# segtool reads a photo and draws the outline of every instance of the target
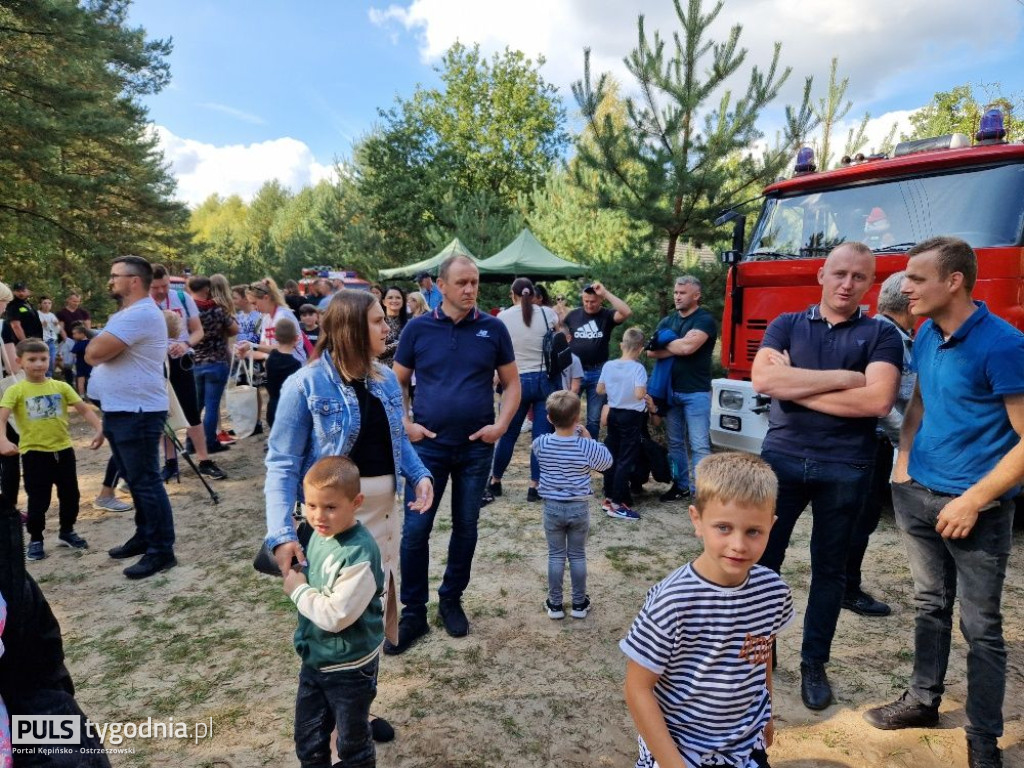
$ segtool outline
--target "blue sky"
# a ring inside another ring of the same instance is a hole
[[[628,87],[621,60],[636,43],[636,17],[643,12],[648,27],[669,33],[677,26],[671,0],[516,0],[408,0],[369,2],[358,0],[307,0],[301,3],[266,0],[135,0],[129,21],[146,28],[149,37],[174,38],[171,86],[146,101],[166,156],[179,180],[179,197],[194,205],[213,192],[250,197],[263,182],[276,177],[293,189],[329,176],[334,158],[349,155],[353,141],[373,127],[378,107],[391,107],[396,95],[410,96],[417,84],[435,84],[434,64],[453,41],[478,42],[487,53],[511,46],[533,58],[544,55],[543,76],[559,88],[570,114],[574,108],[569,85],[582,75],[582,49],[592,47],[595,72],[612,71]],[[820,0],[727,0],[717,23],[717,40],[735,23],[743,24],[742,45],[750,49],[748,62],[765,64],[775,39],[783,42],[782,61],[795,70],[778,105],[795,100],[806,74],[825,84],[831,56],[839,56],[841,72],[850,78],[851,117],[872,113],[872,134],[880,137],[891,123],[928,102],[933,93],[963,83],[1000,84],[1002,93],[1024,99],[1024,0],[999,0],[975,6],[949,0],[860,0],[831,7]],[[779,110],[767,113],[764,126],[770,130]]]

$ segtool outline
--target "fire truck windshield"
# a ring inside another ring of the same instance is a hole
[[[864,242],[877,252],[904,252],[918,242],[937,235],[950,235],[962,238],[975,247],[1012,246],[1021,244],[1024,237],[1024,164],[1018,163],[891,180],[767,198],[753,235],[750,248],[744,261],[823,257],[835,246],[848,241]]]

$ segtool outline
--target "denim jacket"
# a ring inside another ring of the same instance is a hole
[[[324,455],[348,455],[356,441],[360,427],[359,405],[354,389],[344,384],[329,357],[325,355],[291,376],[282,389],[273,427],[268,441],[265,488],[267,533],[266,539],[271,549],[283,543],[297,539],[292,520],[292,512],[296,499],[301,499],[302,479],[312,464]],[[401,389],[393,371],[375,362],[375,369],[383,378],[366,380],[368,392],[382,402],[389,423],[396,471],[415,486],[422,479],[432,477],[414,449],[403,428],[403,401]]]

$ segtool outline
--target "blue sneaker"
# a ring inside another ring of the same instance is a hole
[[[610,509],[606,509],[606,514],[610,517],[625,520],[640,520],[640,515],[635,511],[624,504],[617,506],[613,504]]]
[[[29,560],[40,560],[46,557],[43,541],[31,541],[28,546],[26,557]]]

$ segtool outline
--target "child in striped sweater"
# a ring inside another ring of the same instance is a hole
[[[537,458],[540,471],[538,491],[544,503],[543,518],[549,553],[548,566],[548,597],[544,606],[551,619],[562,619],[565,615],[562,586],[565,563],[568,558],[572,588],[572,617],[581,619],[586,617],[592,605],[586,591],[587,572],[585,546],[589,528],[589,498],[592,494],[589,475],[593,471],[604,471],[612,465],[612,456],[605,446],[593,439],[579,421],[581,406],[579,395],[563,390],[552,393],[546,400],[547,417],[556,430],[553,434],[542,435],[533,441],[532,449]]]

